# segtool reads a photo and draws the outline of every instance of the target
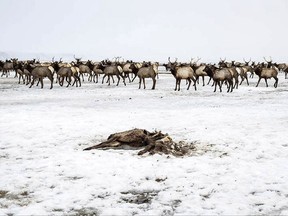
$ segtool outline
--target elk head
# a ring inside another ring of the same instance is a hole
[[[167,68],[168,69],[174,68],[177,64],[177,60],[178,60],[176,57],[174,62],[171,62],[170,57],[168,57],[168,61]]]
[[[83,58],[76,58],[74,54],[73,56],[76,61],[76,64],[81,64],[81,59]]]
[[[267,61],[265,57],[263,57],[265,61],[266,61],[268,65],[267,64],[267,68],[271,68],[272,64],[272,59],[270,55],[270,61]]]
[[[224,68],[228,66],[227,65],[225,61],[226,61],[226,57],[225,57],[224,61],[221,57],[219,63],[218,64],[220,68]]]
[[[244,63],[245,61],[245,66],[248,66],[251,60],[251,57],[250,60],[247,62],[243,57]]]

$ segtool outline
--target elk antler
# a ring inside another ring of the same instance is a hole
[[[271,63],[272,62],[271,55],[270,57],[270,61],[267,61],[265,57],[263,57],[264,59],[267,63]]]
[[[73,55],[74,59],[78,62],[79,60],[80,62],[82,58],[76,58],[75,55],[76,54]]]
[[[198,59],[197,59],[195,63],[198,63],[199,59],[200,60],[202,59],[197,56]]]
[[[224,60],[221,59],[223,58],[220,58],[220,62],[221,61],[225,62],[226,60],[226,56]]]
[[[53,55],[52,62],[54,62],[55,55],[54,57]]]
[[[178,59],[176,58],[175,57],[175,62],[172,64],[175,64],[176,63]],[[172,62],[170,60],[170,56],[168,59],[168,60],[171,64]]]
[[[193,64],[193,59],[195,58],[191,58],[190,63],[191,64]]]
[[[246,58],[243,58],[243,59],[246,64],[250,63],[251,59],[251,56],[250,59],[248,62],[244,59]]]

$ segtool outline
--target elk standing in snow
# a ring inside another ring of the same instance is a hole
[[[193,82],[195,87],[195,91],[197,90],[196,86],[196,82],[194,70],[190,67],[192,66],[184,65],[178,65],[177,62],[177,57],[175,61],[175,62],[171,63],[170,58],[169,56],[168,61],[167,69],[169,69],[176,80],[175,91],[178,89],[179,92],[180,90],[181,79],[186,79],[188,82],[188,86],[187,90],[189,90],[191,83],[191,79]]]
[[[152,78],[153,82],[152,90],[156,89],[155,88],[156,82],[156,78],[157,74],[156,71],[158,71],[158,63],[156,63],[146,67],[142,67],[138,70],[137,75],[139,78],[139,89],[141,88],[141,84],[143,80],[144,90],[146,87],[145,82],[145,78]],[[130,67],[131,70],[133,71],[137,70],[137,66],[136,68],[135,64],[131,64]]]
[[[267,88],[268,86],[267,79],[269,79],[274,78],[275,80],[274,87],[277,88],[278,83],[278,79],[277,74],[278,76],[278,71],[274,68],[263,68],[262,66],[258,65],[254,70],[255,74],[259,76],[259,78],[256,86],[257,88],[259,84],[261,79],[264,78],[266,85]]]

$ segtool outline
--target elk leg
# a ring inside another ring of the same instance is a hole
[[[150,144],[147,146],[142,150],[138,152],[138,155],[141,155],[146,154],[144,153],[151,151],[154,147],[155,149],[155,142],[154,144]]]
[[[152,90],[154,90],[156,85],[156,79],[154,78],[152,78],[153,82]]]
[[[260,82],[261,78],[262,77],[259,77],[259,79],[256,86],[257,88]]]
[[[187,79],[188,83],[188,87],[187,90],[189,90],[191,83],[191,79],[189,78]]]
[[[59,85],[62,86],[63,86],[64,81],[64,77],[60,77],[62,78],[59,78]]]
[[[233,80],[230,80],[229,83],[229,87],[227,92],[229,92],[229,89],[231,93],[233,90]]]
[[[195,92],[197,90],[196,81],[192,76],[192,81],[194,82],[194,86]]]
[[[133,77],[132,82],[134,81],[137,76],[137,74],[134,74],[134,79]]]
[[[248,87],[249,85],[247,74],[245,74],[245,78],[247,82]]]
[[[145,78],[142,78],[143,80],[144,89],[146,89]]]
[[[268,87],[267,78],[264,78],[266,85],[266,87]]]
[[[141,87],[141,84],[142,80],[139,76],[139,88],[138,89],[142,88]]]
[[[105,74],[102,79],[102,85],[104,83],[104,79],[106,76],[106,74]]]
[[[220,92],[222,92],[222,90],[223,80],[222,82],[218,81],[218,85],[219,85]]]
[[[178,90],[177,89],[177,86],[178,80],[176,78],[176,83],[174,91]]]
[[[66,77],[68,78],[68,85],[65,87],[69,87],[70,84],[71,86],[71,77],[70,76]]]
[[[215,84],[214,91],[215,92],[216,92],[218,81],[214,81],[213,84]]]
[[[178,91],[180,91],[181,79],[178,79]]]
[[[210,77],[208,82],[207,84],[208,86],[210,82],[212,78],[212,77]]]
[[[241,76],[241,81],[239,85],[241,85],[245,78],[243,77],[245,76]]]
[[[203,75],[202,78],[203,86],[205,86],[204,77]]]
[[[116,87],[117,85],[118,87],[120,80],[120,76],[117,74],[116,76],[118,80],[117,83]]]
[[[35,79],[34,77],[33,79],[29,88],[30,88],[34,85]]]
[[[39,80],[41,84],[41,90],[43,87],[43,78],[39,79]]]
[[[236,89],[238,89],[238,85],[239,81],[238,82],[238,78],[239,77],[235,78],[235,82],[234,89],[236,85]],[[233,86],[233,85],[232,84],[232,86]]]
[[[129,75],[129,73],[128,73],[124,75],[128,78],[129,82],[130,83],[131,83],[131,79]]]
[[[199,83],[199,76],[197,74],[196,79],[198,85]]]
[[[98,74],[95,74],[96,79],[96,83],[98,83]]]
[[[278,78],[276,77],[274,77],[275,80],[274,87],[277,88],[278,82]]]
[[[121,145],[122,143],[118,141],[117,142],[117,137],[113,137],[111,138],[106,141],[102,142],[99,144],[95,145],[91,147],[86,148],[83,150],[88,150],[101,148],[110,147],[117,147]]]
[[[121,74],[119,74],[120,76],[123,80],[124,85],[126,86],[125,77]]]
[[[75,75],[77,79],[79,82],[79,87],[81,87],[81,79],[80,78],[77,74]],[[77,82],[77,81],[76,80],[76,82]]]

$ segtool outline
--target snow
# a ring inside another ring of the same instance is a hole
[[[211,86],[202,86],[202,80],[195,93],[194,89],[186,90],[185,81],[181,81],[181,91],[174,92],[175,80],[170,74],[161,74],[156,84],[156,90],[150,90],[153,81],[147,80],[145,89],[138,90],[138,83],[127,83],[127,87],[120,82],[119,86],[87,82],[87,77],[81,88],[72,87],[66,88],[54,83],[54,88],[50,91],[48,79],[44,83],[44,90],[34,85],[30,90],[27,86],[17,84],[18,80],[11,74],[9,78],[0,77],[0,138],[0,170],[1,174],[0,189],[0,215],[10,214],[17,215],[75,215],[79,214],[120,215],[228,215],[254,215],[288,215],[288,142],[287,138],[288,118],[288,82],[280,72],[278,89],[272,87],[275,80],[268,80],[269,88],[266,88],[263,79],[256,89],[257,78],[250,79],[250,87],[244,83],[232,93],[218,92],[214,93]],[[133,128],[142,128],[152,131],[156,129],[169,134],[176,141],[194,142],[199,150],[191,157],[178,158],[164,155],[138,156],[136,150],[101,150],[81,151],[86,147],[105,140],[110,134]]]

